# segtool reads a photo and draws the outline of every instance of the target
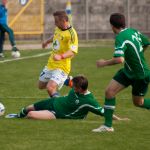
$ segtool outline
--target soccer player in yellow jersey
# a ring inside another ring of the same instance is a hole
[[[43,42],[42,47],[45,48],[48,44],[52,42],[53,50],[52,48],[52,53],[51,53],[47,64],[41,73],[39,79],[39,89],[47,89],[48,93],[50,97],[58,97],[59,95],[57,91],[59,89],[63,86],[64,82],[67,78],[69,73],[70,73],[71,67],[71,60],[78,52],[78,38],[77,34],[75,30],[69,23],[68,17],[65,11],[55,11],[57,12],[53,13],[54,18],[56,27],[54,33],[54,35],[50,38],[47,41]]]

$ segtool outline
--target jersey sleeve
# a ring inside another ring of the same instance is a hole
[[[78,37],[76,31],[72,28],[70,28],[69,31],[70,32],[69,43],[70,51],[71,49],[74,53],[78,53]]]
[[[89,103],[88,111],[89,111],[93,113],[99,115],[104,116],[104,108],[100,106],[100,105],[96,99],[93,97],[95,96],[93,96]]]
[[[113,56],[116,57],[124,57],[124,53],[127,48],[123,41],[123,38],[122,40],[120,36],[116,36],[115,43],[115,50]]]

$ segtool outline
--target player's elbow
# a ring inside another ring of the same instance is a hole
[[[120,63],[123,63],[124,62],[124,58],[122,56],[119,60]]]
[[[114,58],[115,62],[118,64],[120,64],[124,62],[124,57],[117,57],[119,58]]]

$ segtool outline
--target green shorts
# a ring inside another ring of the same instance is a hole
[[[132,87],[132,94],[135,96],[143,96],[147,93],[148,87],[150,80],[150,76],[148,76],[143,79],[131,79],[127,77],[123,70],[124,69],[120,69],[115,75],[113,78],[115,80],[126,87],[128,87],[130,84]]]
[[[54,98],[49,98],[35,103],[33,104],[35,109],[35,110],[39,111],[40,110],[47,110],[51,112],[56,116],[56,113],[53,106],[54,100]]]
[[[42,100],[33,104],[36,111],[43,110],[47,110],[54,114],[57,119],[81,119],[85,118],[86,115],[78,115],[74,117],[68,116],[69,117],[64,116],[65,112],[64,113],[60,113],[56,110],[55,110],[54,106],[54,102],[56,98],[47,98],[49,99]]]

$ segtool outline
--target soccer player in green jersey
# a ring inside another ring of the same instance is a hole
[[[150,70],[148,66],[144,57],[144,52],[150,43],[146,37],[138,31],[134,29],[130,28],[125,28],[125,16],[119,13],[115,13],[110,16],[110,23],[113,31],[116,35],[115,40],[115,49],[114,54],[112,59],[107,60],[101,59],[97,61],[97,67],[101,67],[113,65],[123,63],[124,61],[124,68],[120,69],[113,78],[110,82],[106,89],[105,94],[105,103],[104,107],[105,111],[104,110],[105,121],[104,125],[103,125],[98,128],[93,130],[93,132],[114,131],[113,127],[112,126],[112,117],[115,107],[115,96],[121,91],[130,85],[132,86],[132,98],[134,105],[143,108],[150,109],[150,99],[144,99],[144,95],[145,95],[148,89],[148,85],[150,81]]]
[[[19,114],[9,114],[5,117],[8,118],[23,118],[25,117],[33,119],[50,119],[48,120],[55,119],[60,119],[58,118],[65,119],[83,119],[87,116],[88,112],[91,112],[95,114],[103,116],[104,112],[104,110],[100,105],[91,92],[87,90],[88,86],[88,79],[81,75],[74,77],[72,81],[73,81],[73,88],[72,88],[67,96],[59,97],[55,97],[44,100],[38,102],[23,108]],[[129,118],[121,118],[117,116],[114,115],[113,118],[116,120],[126,120]]]

